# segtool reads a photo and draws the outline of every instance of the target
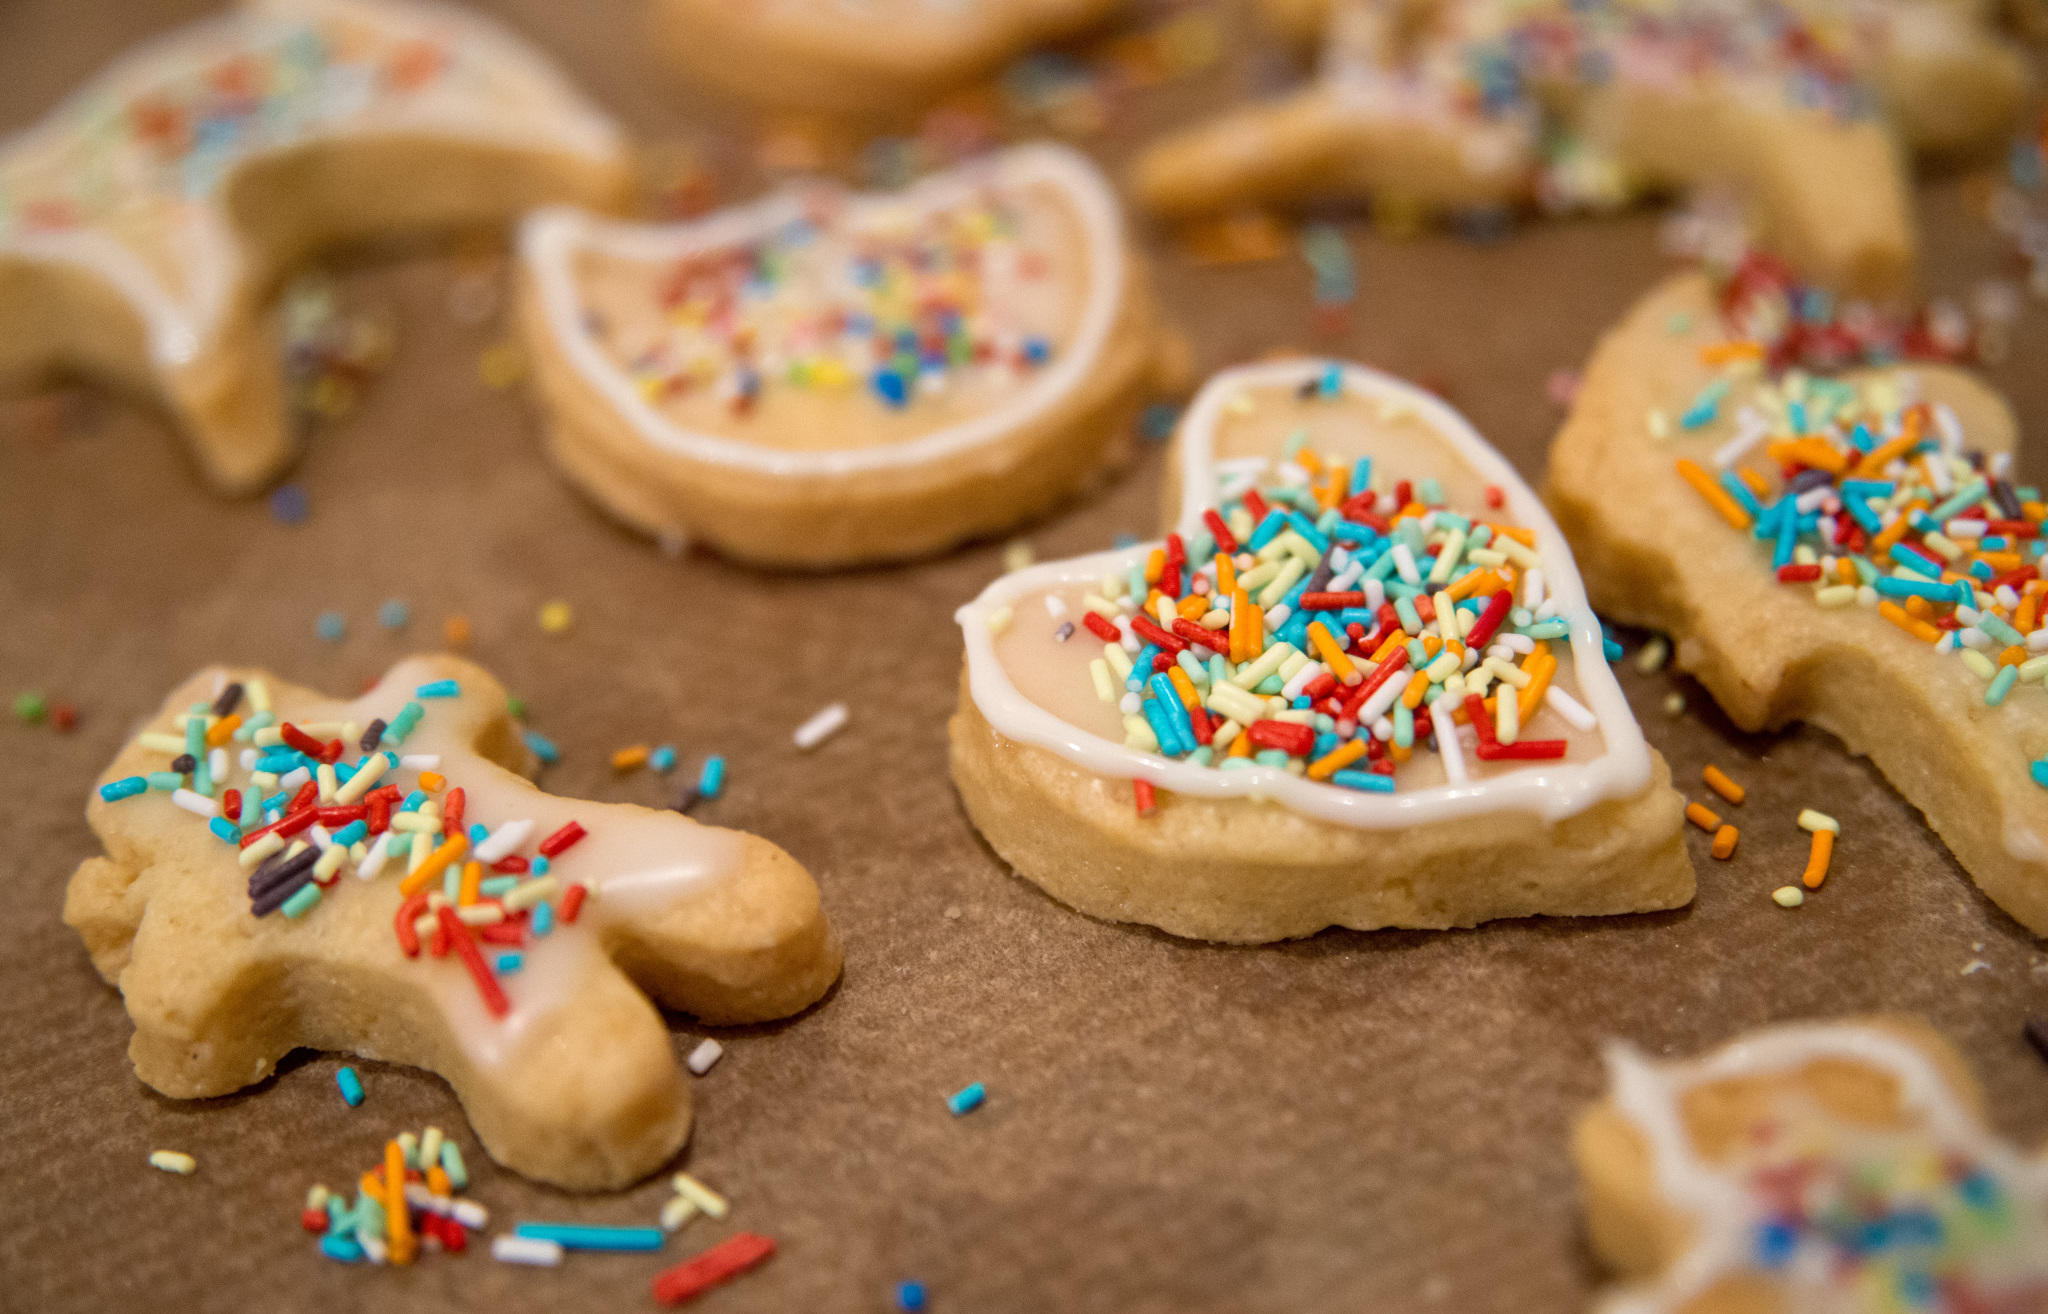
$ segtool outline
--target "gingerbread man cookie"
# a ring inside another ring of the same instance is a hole
[[[107,855],[86,860],[71,880],[64,912],[103,976],[119,987],[136,1030],[129,1051],[140,1079],[176,1099],[220,1096],[264,1079],[293,1048],[333,1050],[430,1069],[448,1079],[493,1158],[541,1180],[579,1189],[620,1188],[658,1168],[686,1139],[691,1107],[670,1034],[650,998],[715,1024],[784,1018],[814,1003],[839,975],[841,956],[808,873],[774,844],[664,811],[551,797],[514,772],[530,765],[499,684],[480,668],[452,657],[406,659],[360,699],[340,703],[251,671],[208,670],[184,684],[107,770],[86,814]]]
[[[653,0],[651,11],[656,46],[685,76],[743,102],[765,108],[845,115],[875,115],[914,109],[997,69],[1032,46],[1073,37],[1100,23],[1117,9],[1119,0],[764,0],[738,4],[725,0]]]
[[[1781,267],[1756,257],[1718,287],[1702,273],[1677,277],[1654,291],[1600,345],[1551,456],[1546,495],[1578,552],[1589,593],[1607,616],[1671,633],[1678,663],[1703,683],[1735,724],[1752,731],[1808,720],[1868,757],[1925,817],[1988,896],[2037,934],[2048,934],[2048,646],[2039,563],[2048,500],[2010,477],[2016,425],[2002,401],[1968,372],[1932,360],[1961,345],[1948,326],[1894,326],[1790,280]]]
[[[1501,917],[1606,914],[1678,907],[1694,894],[1679,799],[1612,677],[1568,548],[1535,496],[1457,413],[1419,389],[1361,367],[1296,360],[1230,370],[1210,381],[1188,412],[1176,443],[1176,529],[1163,542],[1031,567],[1000,578],[957,615],[967,644],[961,699],[951,725],[951,769],[969,814],[999,856],[1078,910],[1203,939],[1254,942],[1306,935],[1328,926],[1449,928]]]
[[[0,145],[0,378],[73,367],[158,399],[185,433],[208,481],[226,492],[248,492],[272,478],[292,455],[281,373],[261,314],[265,297],[289,265],[324,245],[504,220],[547,200],[609,205],[630,186],[630,163],[622,135],[531,49],[491,23],[461,10],[401,0],[250,0],[240,9],[151,42],[118,62],[34,127]]]
[[[1121,435],[1173,352],[1105,179],[1080,155],[1058,146],[1017,147],[889,195],[851,195],[821,184],[680,226],[638,226],[557,207],[530,217],[520,236],[520,317],[557,462],[601,503],[631,525],[662,537],[696,536],[741,559],[772,565],[831,566],[914,556],[1007,528],[1071,491]]]
[[[1657,1062],[1621,1044],[1610,1050],[1611,1093],[1579,1123],[1574,1144],[1594,1247],[1629,1282],[1598,1305],[1603,1314],[1981,1314],[2048,1310],[2048,1160],[2027,1155],[1997,1137],[1987,1125],[1981,1093],[1960,1056],[1923,1022],[1890,1019],[1766,1028],[1692,1062]]]
[[[1942,0],[1719,0],[1676,6],[1648,0],[1422,1],[1290,0],[1275,5],[1290,26],[1321,22],[1327,32],[1317,80],[1293,96],[1233,112],[1158,144],[1139,162],[1134,187],[1147,205],[1169,217],[1325,197],[1371,198],[1396,210],[1461,211],[1543,202],[1548,207],[1614,204],[1639,191],[1698,185],[1730,186],[1746,198],[1761,239],[1834,285],[1875,292],[1908,280],[1915,250],[1902,151],[1973,148],[1999,141],[2025,99],[2027,65],[1973,6]]]

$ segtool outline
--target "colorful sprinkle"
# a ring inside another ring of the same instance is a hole
[[[978,1109],[985,1103],[986,1091],[983,1083],[975,1082],[948,1096],[946,1102],[949,1111],[956,1117],[964,1116]]]
[[[163,1172],[186,1176],[193,1175],[198,1165],[192,1155],[179,1151],[159,1149],[152,1152],[148,1158],[149,1164]]]
[[[775,1251],[775,1243],[769,1238],[755,1233],[740,1233],[655,1277],[652,1283],[652,1294],[659,1304],[676,1304],[688,1300],[765,1262]]]
[[[340,1092],[347,1105],[352,1108],[361,1105],[365,1097],[364,1089],[359,1076],[351,1066],[343,1066],[336,1071],[336,1082]]]

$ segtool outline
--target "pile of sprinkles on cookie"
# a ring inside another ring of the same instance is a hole
[[[1487,507],[1452,508],[1436,480],[1376,479],[1372,460],[1333,461],[1296,442],[1265,483],[1246,470],[1230,478],[1217,505],[1202,511],[1204,531],[1187,540],[1175,532],[1139,566],[1089,596],[1080,622],[1102,643],[1102,655],[1088,665],[1097,695],[1123,712],[1126,746],[1226,771],[1259,763],[1360,792],[1394,792],[1401,765],[1418,749],[1434,749],[1453,783],[1467,771],[1457,735],[1438,733],[1440,719],[1471,725],[1482,762],[1563,758],[1567,741],[1524,732],[1544,712],[1583,730],[1594,727],[1593,714],[1550,680],[1559,665],[1549,648],[1569,632],[1548,593],[1533,534],[1502,519],[1500,490],[1488,489]],[[1304,385],[1305,395],[1337,395],[1342,372],[1333,365]],[[1136,806],[1149,812],[1152,787],[1139,780]]]

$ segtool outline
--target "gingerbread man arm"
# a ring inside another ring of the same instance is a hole
[[[262,1079],[294,1048],[337,1050],[429,1069],[450,1080],[488,1151],[510,1167],[561,1185],[593,1189],[624,1185],[659,1166],[687,1136],[690,1105],[667,1028],[650,1000],[721,1023],[783,1017],[813,1003],[837,977],[841,957],[809,877],[793,859],[765,841],[643,808],[553,798],[498,763],[523,759],[500,686],[480,669],[452,657],[403,661],[358,702],[340,705],[288,686],[271,686],[278,717],[308,724],[361,724],[398,709],[420,688],[459,688],[433,706],[400,750],[464,790],[468,822],[494,830],[515,822],[537,839],[575,822],[585,835],[560,853],[547,880],[584,887],[575,904],[554,900],[546,934],[525,925],[519,970],[496,977],[504,1006],[497,1012],[455,954],[407,956],[397,938],[404,861],[366,880],[342,872],[304,915],[254,915],[236,852],[163,793],[92,802],[87,815],[109,852],[82,864],[67,895],[66,920],[82,934],[98,968],[120,987],[136,1029],[130,1052],[140,1078],[182,1099],[223,1094]],[[213,671],[187,683],[105,777],[120,782],[165,765],[150,736],[175,733],[176,718],[233,679],[253,688],[261,673]],[[417,770],[398,769],[394,783],[410,788]]]

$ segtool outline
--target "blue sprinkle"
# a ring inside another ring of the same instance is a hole
[[[379,622],[386,628],[395,630],[403,628],[409,622],[409,607],[402,599],[392,598],[381,604],[378,614]]]
[[[294,483],[288,483],[278,487],[271,495],[269,502],[271,512],[278,521],[288,524],[302,523],[308,517],[309,507],[307,495],[302,487]]]
[[[1043,364],[1051,355],[1051,345],[1045,337],[1035,336],[1025,340],[1023,344],[1023,353],[1027,362],[1033,365]]]
[[[676,751],[672,746],[663,745],[654,749],[649,758],[649,766],[658,773],[667,773],[675,767],[677,759]]]
[[[1609,663],[1620,661],[1625,653],[1621,644],[1611,637],[1603,637],[1603,654]]]
[[[1331,782],[1340,786],[1366,792],[1387,793],[1395,792],[1396,783],[1393,777],[1372,771],[1352,769],[1334,771],[1330,778]]]
[[[472,847],[481,844],[490,834],[489,828],[479,823],[472,823],[468,829],[468,837]]]
[[[551,859],[544,855],[536,855],[530,860],[529,869],[532,875],[537,878],[547,874],[551,869]]]
[[[927,1294],[924,1285],[920,1282],[907,1280],[897,1283],[895,1298],[898,1309],[909,1314],[914,1314],[927,1308]]]
[[[1753,1242],[1754,1255],[1759,1266],[1766,1268],[1779,1268],[1790,1260],[1798,1247],[1798,1234],[1795,1228],[1783,1222],[1768,1220],[1758,1224]]]
[[[349,823],[333,834],[332,838],[334,843],[347,847],[354,845],[367,837],[368,833],[367,821],[358,819]]]
[[[331,642],[340,641],[346,634],[346,620],[340,612],[328,611],[320,613],[316,621],[316,631],[320,639]]]
[[[1325,397],[1334,397],[1340,395],[1342,388],[1342,366],[1332,363],[1325,366],[1318,382],[1318,392]]]
[[[208,820],[208,829],[224,842],[238,845],[242,834],[239,827],[225,818],[217,816]]]
[[[536,937],[544,937],[552,931],[554,924],[554,914],[552,905],[543,901],[533,906],[530,919],[531,932]]]
[[[506,951],[497,955],[494,963],[495,969],[500,975],[515,973],[523,967],[523,955],[516,951]]]
[[[559,760],[560,752],[555,744],[537,731],[528,728],[521,731],[527,746],[543,764],[553,764]]]
[[[2035,783],[2048,790],[2048,758],[2032,761],[2029,768],[2030,774]]]
[[[453,679],[444,679],[421,684],[415,691],[415,696],[422,699],[458,697],[461,692],[459,682]]]
[[[698,784],[698,792],[704,799],[716,799],[723,793],[726,771],[725,759],[720,755],[713,755],[705,761]]]
[[[134,796],[146,792],[149,783],[140,775],[126,778],[110,782],[100,788],[99,793],[102,800],[110,802]]]
[[[352,1236],[344,1234],[329,1234],[321,1239],[319,1246],[321,1252],[330,1258],[345,1263],[355,1263],[363,1261],[363,1252],[361,1246]]]
[[[658,1227],[615,1227],[557,1223],[522,1222],[515,1226],[514,1234],[520,1237],[554,1241],[569,1250],[624,1251],[651,1251],[660,1249],[667,1235]]]
[[[908,387],[905,377],[894,370],[882,369],[875,372],[871,381],[874,391],[884,402],[893,408],[900,408],[908,404]]]
[[[1156,402],[1147,406],[1141,415],[1140,428],[1142,436],[1148,441],[1163,442],[1171,436],[1180,416],[1180,408],[1171,403]]]
[[[355,1070],[349,1066],[343,1066],[335,1073],[337,1085],[344,1100],[352,1108],[358,1106],[363,1102],[365,1095],[361,1081]]]
[[[946,1102],[949,1111],[956,1117],[963,1116],[976,1110],[985,1102],[986,1094],[984,1084],[975,1082],[947,1097]]]

